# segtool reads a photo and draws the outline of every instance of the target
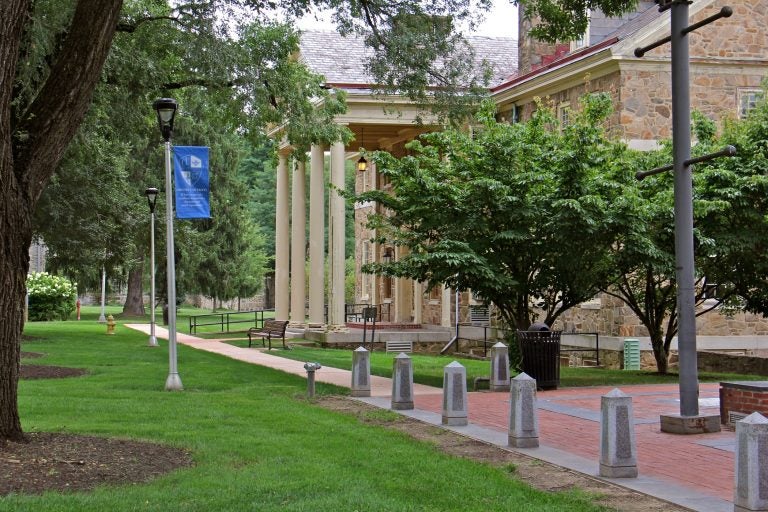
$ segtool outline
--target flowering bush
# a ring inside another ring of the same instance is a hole
[[[66,320],[75,308],[77,296],[76,284],[66,278],[49,274],[45,272],[37,273],[28,274],[26,285],[29,297],[29,319],[33,321]]]

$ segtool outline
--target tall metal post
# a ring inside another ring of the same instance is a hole
[[[690,127],[689,58],[689,43],[686,29],[689,18],[688,1],[677,1],[671,5],[671,47],[673,147],[676,275],[677,281],[678,335],[680,406],[680,415],[685,416],[695,416],[699,415],[695,311],[693,221],[693,197],[692,168],[685,163],[690,157]]]
[[[100,316],[97,323],[106,323],[105,310],[105,302],[106,280],[106,271],[104,265],[102,268],[101,293],[101,311]]]
[[[150,255],[151,277],[150,310],[151,323],[150,326],[150,334],[148,342],[148,346],[153,347],[158,347],[155,328],[156,327],[155,308],[156,301],[155,278],[155,219],[154,204],[151,210],[150,245]]]
[[[646,46],[634,50],[635,57],[642,58],[645,53],[666,43],[671,43],[671,73],[673,144],[673,164],[646,171],[635,173],[638,180],[670,170],[674,172],[675,252],[676,266],[680,407],[680,415],[661,415],[661,430],[665,432],[690,434],[720,431],[719,415],[700,415],[698,401],[699,393],[697,367],[693,218],[693,186],[692,173],[694,164],[736,154],[736,149],[731,145],[717,152],[691,159],[689,71],[689,44],[687,34],[722,18],[731,17],[733,9],[725,5],[719,12],[689,26],[689,0],[655,0],[661,11],[671,9],[671,35]]]
[[[176,322],[176,299],[174,241],[173,224],[173,203],[171,167],[171,145],[170,140],[165,140],[165,178],[166,200],[166,220],[167,278],[169,357],[169,372],[165,386],[165,390],[182,390],[183,388],[177,367]]]

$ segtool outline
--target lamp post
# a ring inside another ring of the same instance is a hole
[[[105,303],[106,281],[106,275],[105,266],[102,267],[101,292],[101,311],[100,316],[97,323],[106,323],[105,310]]]
[[[158,122],[165,144],[165,174],[166,208],[167,289],[168,323],[169,358],[169,372],[165,386],[165,390],[182,390],[183,388],[177,369],[176,324],[176,300],[174,242],[173,227],[173,206],[171,164],[171,145],[170,141],[173,129],[173,125],[177,104],[174,99],[166,98],[160,98],[153,103],[153,107],[156,111]]]
[[[148,346],[153,347],[159,347],[155,331],[156,320],[155,319],[155,255],[155,209],[158,192],[158,188],[147,188],[145,191],[151,216],[150,231],[150,255],[151,277],[150,310],[151,321],[150,328],[150,336],[148,342]]]

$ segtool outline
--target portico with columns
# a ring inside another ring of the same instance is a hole
[[[338,123],[347,126],[355,137],[346,147],[342,142],[312,145],[308,155],[298,154],[288,142],[282,143],[278,155],[276,190],[275,287],[275,319],[289,321],[289,328],[342,332],[346,330],[345,309],[346,199],[341,195],[345,189],[347,161],[355,162],[360,156],[362,151],[386,150],[398,156],[404,155],[404,144],[419,134],[435,128],[428,126],[415,126],[418,109],[406,103],[401,104],[397,114],[384,112],[380,103],[368,95],[362,97],[349,95],[347,113],[337,118]],[[393,279],[368,275],[358,283],[355,299],[368,304],[387,304],[386,320],[395,323],[420,323],[421,302],[414,299],[415,290],[421,290],[421,286],[406,279]],[[365,218],[376,206],[369,204],[355,204],[356,239],[365,239],[367,262],[399,257],[401,249],[369,241],[374,234],[360,231]],[[388,187],[371,161],[365,172],[355,171],[358,191]],[[325,176],[326,160],[330,171],[327,206],[325,202]],[[309,205],[306,204],[307,167],[309,178]],[[325,294],[325,275],[328,270],[328,286]],[[308,207],[309,220],[308,241],[306,220]],[[357,272],[362,262],[357,257]],[[326,221],[328,230],[326,254]]]

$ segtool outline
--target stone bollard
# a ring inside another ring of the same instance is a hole
[[[493,392],[502,392],[510,390],[509,360],[509,352],[508,347],[504,344],[499,342],[491,347],[491,365],[489,389]]]
[[[412,360],[406,353],[401,353],[393,359],[392,385],[391,408],[394,410],[410,410],[414,409],[413,393],[413,383]]]
[[[534,448],[539,446],[538,423],[538,417],[536,405],[536,380],[524,373],[520,374],[511,380],[510,393],[510,401],[511,405],[508,438],[508,445],[519,448]]]
[[[107,326],[107,330],[106,334],[110,335],[114,335],[115,333],[115,329],[116,323],[114,318],[112,315],[108,315],[106,324]]]
[[[765,475],[768,464],[768,455],[765,448],[768,444],[768,419],[756,411],[740,421],[736,422],[735,486],[734,495],[734,512],[741,512],[768,511],[768,495]]]
[[[468,422],[466,375],[466,370],[458,361],[454,361],[444,367],[443,396],[442,419],[442,425],[455,426],[466,426]]]
[[[313,398],[315,394],[315,372],[321,368],[320,363],[314,362],[308,362],[304,364],[304,367],[307,372],[307,394],[308,398]]]
[[[353,351],[352,375],[351,392],[351,397],[371,397],[370,360],[370,352],[361,346]]]
[[[601,446],[599,475],[603,477],[616,478],[633,478],[638,476],[632,405],[632,398],[616,388],[601,398],[601,419],[600,432]]]

